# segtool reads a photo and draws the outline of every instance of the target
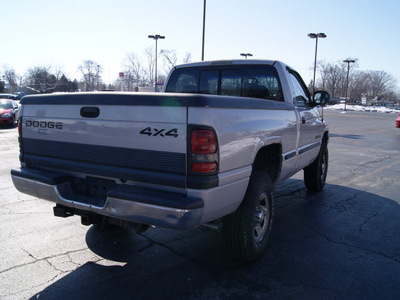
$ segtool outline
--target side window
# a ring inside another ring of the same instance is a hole
[[[166,92],[191,93],[198,93],[198,85],[199,71],[192,69],[177,69],[172,75],[168,83],[166,90]]]
[[[295,105],[299,107],[307,107],[310,101],[308,95],[308,93],[304,90],[304,86],[303,85],[299,80],[296,75],[291,72],[289,72],[289,77],[290,83],[292,87],[293,93],[293,100]]]

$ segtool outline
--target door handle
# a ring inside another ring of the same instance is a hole
[[[100,109],[97,107],[82,107],[80,111],[80,115],[85,118],[96,118],[98,117],[100,113]]]

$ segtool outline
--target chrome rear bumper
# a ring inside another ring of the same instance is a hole
[[[68,207],[97,214],[127,221],[171,228],[180,229],[189,229],[199,224],[201,219],[204,205],[203,199],[195,198],[190,198],[183,194],[163,191],[157,191],[140,187],[124,185],[118,185],[114,188],[109,190],[104,201],[71,193],[69,177],[62,174],[44,171],[21,168],[20,170],[12,170],[11,174],[13,182],[18,191]],[[65,193],[66,189],[70,192]]]

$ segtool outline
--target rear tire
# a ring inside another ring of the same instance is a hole
[[[309,191],[316,192],[321,191],[324,187],[326,181],[328,169],[328,152],[327,143],[323,143],[321,146],[320,151],[315,161],[310,165],[304,168],[304,181],[305,185]]]
[[[272,227],[274,214],[274,207],[273,184],[269,176],[265,172],[255,171],[252,175],[243,201],[237,210],[233,213],[225,217],[223,221],[223,229],[224,237],[228,250],[236,259],[244,261],[251,262],[258,260],[264,253],[267,247],[268,242]]]
[[[14,114],[11,125],[10,127],[13,128],[17,127],[18,123],[17,119],[16,118]]]

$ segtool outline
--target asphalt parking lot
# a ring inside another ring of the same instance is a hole
[[[0,299],[254,299],[400,299],[400,129],[393,127],[397,115],[390,114],[325,111],[324,115],[330,124],[329,165],[327,184],[323,192],[309,195],[304,186],[301,172],[276,188],[275,222],[268,251],[259,262],[251,264],[236,263],[226,255],[220,233],[201,227],[187,232],[153,228],[142,234],[137,234],[130,230],[103,229],[97,226],[87,227],[81,225],[79,217],[63,219],[54,217],[51,203],[19,193],[13,187],[9,173],[11,168],[18,167],[17,129],[0,128],[1,171],[0,182]]]

